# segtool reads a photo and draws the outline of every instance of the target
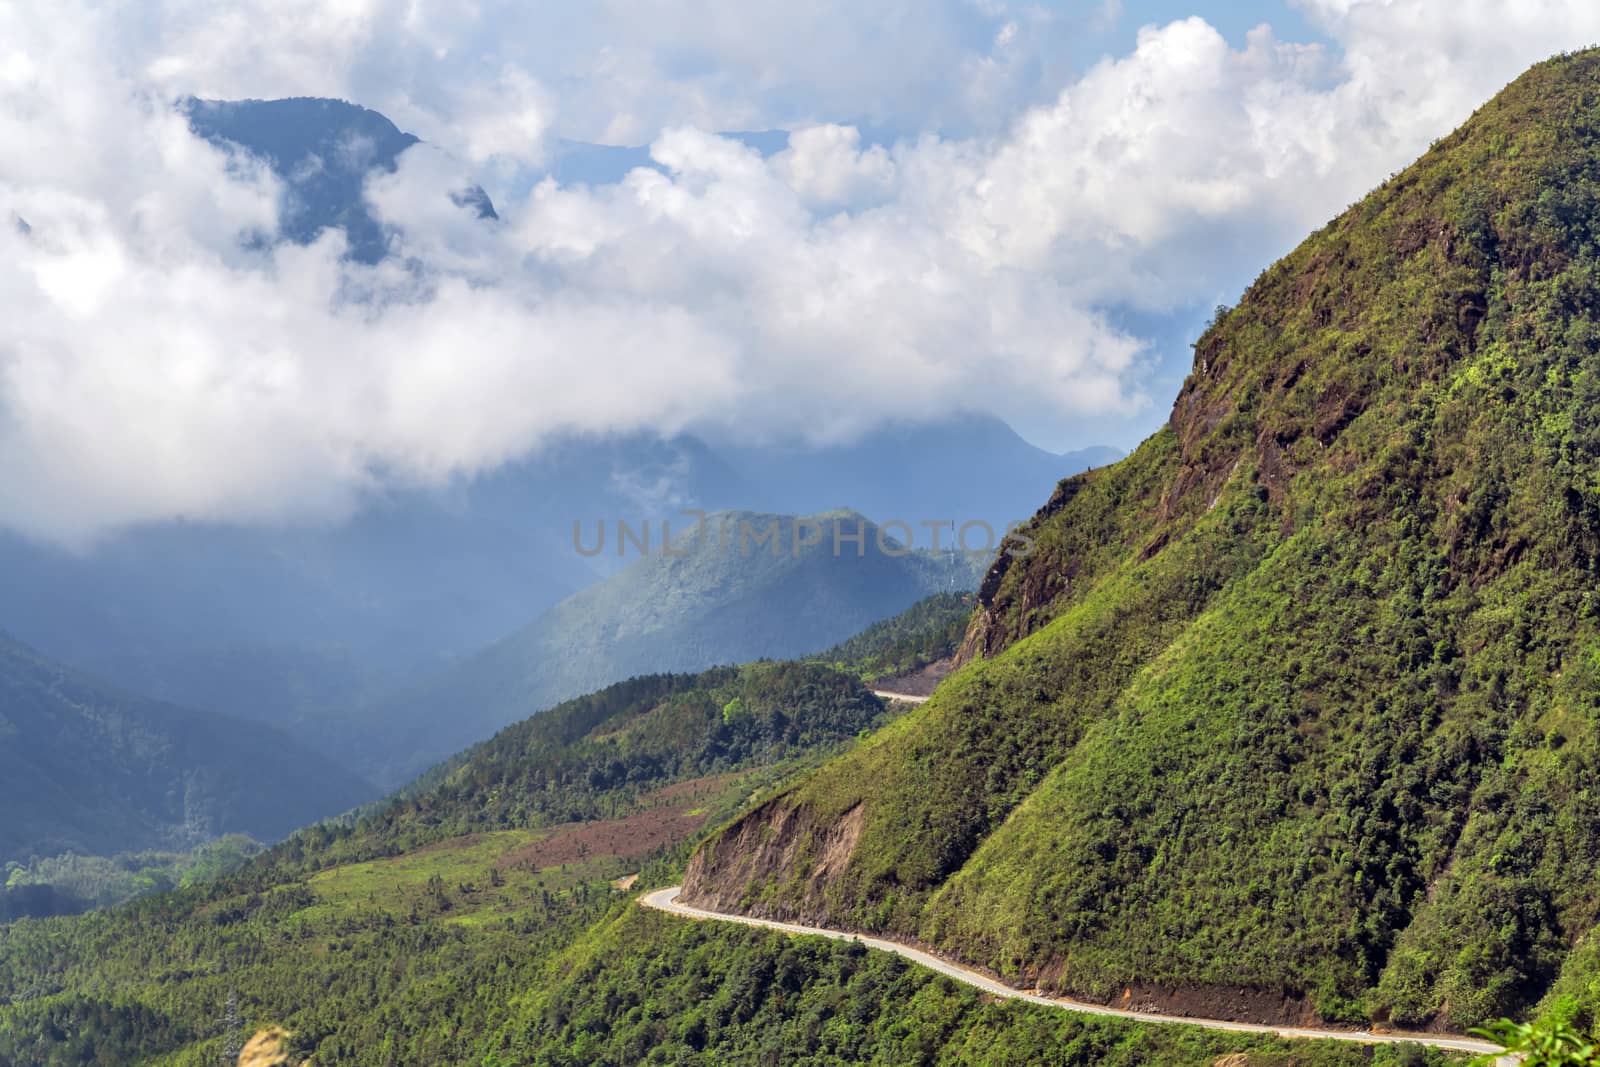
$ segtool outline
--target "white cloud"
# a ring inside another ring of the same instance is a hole
[[[529,165],[537,163],[542,155],[542,144],[549,121],[550,105],[541,86],[525,72],[507,67],[491,84],[470,86],[458,92],[452,112],[462,117],[458,124],[446,127],[434,140],[447,148],[454,148],[467,159],[480,165],[500,161]]]
[[[434,141],[450,127],[478,126],[494,142],[543,126],[545,89],[560,95],[562,136],[622,143],[648,141],[667,126],[687,123],[708,129],[750,129],[798,125],[842,115],[884,121],[982,122],[986,116],[969,113],[951,71],[984,54],[1007,18],[1004,4],[985,12],[959,0],[863,5],[836,0],[797,4],[766,0],[599,0],[583,5],[526,3],[510,0],[276,0],[272,3],[206,0],[158,0],[115,8],[99,17],[116,22],[128,52],[151,81],[213,99],[317,94],[358,100]],[[512,89],[531,100],[497,120],[464,85],[488,87],[506,75],[534,77],[537,90]]]
[[[807,203],[821,207],[854,205],[879,201],[890,191],[894,180],[894,165],[886,149],[877,145],[862,149],[860,132],[852,127],[829,124],[792,131],[788,148],[772,161],[778,175]]]
[[[261,520],[336,514],[376,483],[437,481],[491,467],[562,431],[718,424],[736,433],[845,437],[880,419],[986,407],[1027,425],[1159,409],[1146,394],[1152,354],[1113,321],[1115,311],[1188,308],[1233,285],[1418,151],[1529,62],[1600,33],[1600,12],[1551,2],[1510,18],[1497,4],[1306,0],[1333,47],[1287,44],[1262,27],[1237,49],[1198,17],[1143,30],[1130,54],[1104,60],[1032,108],[1016,108],[966,138],[929,133],[881,148],[843,124],[806,123],[774,159],[700,130],[864,100],[901,115],[920,92],[934,117],[976,99],[1005,100],[1017,69],[1003,53],[1050,26],[996,3],[930,19],[903,41],[906,63],[874,66],[883,35],[918,19],[789,5],[708,3],[698,29],[667,5],[595,6],[561,59],[504,5],[484,3],[451,17],[427,1],[221,7],[171,0],[142,23],[120,8],[39,9],[0,0],[0,212],[31,227],[0,226],[0,303],[11,326],[0,339],[0,517],[37,536],[76,540],[119,525],[176,516]],[[278,186],[267,174],[192,137],[168,101],[184,91],[211,96],[341,94],[381,109],[430,140],[368,190],[378,214],[401,227],[406,266],[344,263],[337,233],[310,247],[250,252],[238,235],[274,228]],[[651,148],[666,173],[642,168],[614,187],[562,188],[549,181],[499,203],[505,223],[486,227],[440,193],[530,163],[564,115],[603,121],[646,131],[676,119]],[[931,57],[957,57],[961,83],[933,94],[907,70]],[[959,18],[987,19],[995,53],[963,52]]]

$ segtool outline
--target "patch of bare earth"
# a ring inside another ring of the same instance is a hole
[[[946,657],[912,671],[877,679],[873,684],[874,689],[914,696],[930,696],[943,678],[951,672],[954,664],[954,657]]]
[[[1131,986],[1125,989],[1121,997],[1111,1002],[1111,1006],[1131,1010],[1193,1017],[1223,1019],[1267,1025],[1325,1026],[1309,999],[1258,989],[1219,986],[1181,987]]]
[[[675,783],[656,790],[643,798],[646,804],[675,804],[712,799],[741,776],[739,772],[709,776]]]
[[[641,858],[697,832],[705,823],[708,815],[679,807],[660,807],[619,819],[570,824],[554,828],[548,836],[512,850],[501,857],[495,866],[533,871],[603,857],[630,859]]]
[[[859,843],[866,821],[866,809],[859,803],[838,818],[822,821],[808,808],[795,806],[786,798],[779,798],[750,813],[693,854],[686,869],[682,897],[685,902],[717,911],[742,911],[758,917],[817,922],[828,918],[821,903],[825,886],[844,872]],[[792,873],[804,888],[796,899],[782,903],[749,899],[752,888]]]
[[[237,1061],[238,1067],[292,1067],[288,1044],[290,1033],[280,1028],[271,1028],[257,1033],[245,1044]]]

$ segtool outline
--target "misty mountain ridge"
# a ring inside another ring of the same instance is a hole
[[[809,451],[799,445],[715,446],[689,434],[568,437],[492,472],[438,489],[392,490],[373,496],[347,521],[319,526],[257,527],[201,523],[157,523],[119,534],[89,553],[68,552],[0,533],[0,603],[33,606],[0,619],[23,639],[50,655],[154,697],[288,727],[310,741],[321,738],[319,722],[426,679],[523,626],[560,600],[628,565],[615,551],[616,523],[650,521],[656,539],[665,520],[678,532],[693,521],[681,511],[750,508],[781,514],[802,514],[843,507],[911,526],[918,546],[930,544],[923,521],[985,521],[998,533],[1063,478],[1112,457],[1108,449],[1055,457],[1021,440],[996,418],[963,416],[916,426],[885,426],[852,445]],[[574,548],[575,526],[589,539],[599,521],[610,524],[612,550],[586,557]],[[945,526],[942,544],[952,544],[958,529]],[[985,535],[975,528],[969,542],[979,548]]]
[[[670,552],[656,542],[619,572],[557,604],[528,625],[413,690],[376,705],[360,723],[350,723],[351,737],[374,739],[349,749],[353,758],[373,757],[366,772],[391,785],[502,727],[578,695],[636,675],[699,670],[728,663],[793,658],[829,648],[881,618],[895,614],[932,593],[973,589],[989,554],[914,550],[858,513],[836,512],[802,517],[741,511],[710,514],[702,531],[692,522],[676,527]]]
[[[577,551],[574,533],[599,524],[684,528],[686,511],[751,510],[788,516],[851,508],[925,547],[935,523],[946,547],[972,522],[969,544],[981,550],[1064,477],[1117,458],[1108,448],[1056,456],[1029,444],[991,415],[962,414],[882,424],[849,443],[819,447],[796,441],[751,444],[691,433],[570,435],[492,471],[435,488],[389,488],[371,493],[343,521],[302,525],[159,521],[111,535],[89,551],[65,551],[0,532],[0,603],[31,606],[0,620],[41,652],[160,700],[283,726],[319,748],[337,736],[348,753],[362,746],[349,731],[397,694],[414,692],[527,627],[559,602],[630,565],[625,553]],[[376,112],[340,100],[186,101],[185,112],[197,134],[261,158],[287,185],[281,234],[305,242],[330,226],[347,230],[352,256],[371,262],[385,253],[387,238],[363,199],[367,180],[393,170],[418,139]],[[797,640],[738,641],[716,654],[694,627],[665,627],[615,662],[587,674],[567,665],[550,687],[484,720],[496,725],[629,672],[697,667],[732,659],[815,652],[874,620],[863,601],[823,631],[791,620]],[[625,597],[602,599],[615,614],[585,612],[583,626],[625,628],[638,613]],[[764,155],[783,149],[787,135],[772,133],[741,138]],[[888,616],[909,602],[910,586],[877,610]],[[447,755],[450,748],[428,745],[426,759]],[[775,612],[796,601],[776,591]],[[464,745],[478,736],[460,732],[450,744]],[[495,217],[485,196],[477,213]]]
[[[0,810],[0,863],[68,852],[103,854],[159,848],[188,848],[227,833],[241,833],[271,842],[310,822],[338,814],[376,796],[374,788],[275,729],[221,715],[182,708],[129,694],[67,669],[0,632]]]
[[[350,258],[371,265],[389,253],[389,236],[384,226],[373,217],[363,193],[371,176],[396,171],[400,154],[421,141],[414,135],[400,130],[387,118],[376,112],[344,101],[319,98],[226,101],[189,98],[181,104],[194,132],[215,144],[241,148],[264,161],[287,186],[280,212],[280,229],[286,240],[307,244],[328,228],[344,229]],[[477,185],[441,191],[480,219],[495,220],[499,218],[487,193]]]

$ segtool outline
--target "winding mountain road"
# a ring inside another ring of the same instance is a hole
[[[752,927],[771,929],[791,934],[821,936],[837,940],[858,941],[866,947],[894,953],[944,975],[995,996],[1093,1015],[1114,1017],[1145,1023],[1189,1025],[1213,1030],[1269,1035],[1294,1039],[1320,1039],[1372,1045],[1413,1043],[1449,1051],[1482,1054],[1499,1051],[1498,1046],[1471,1038],[1420,1032],[1394,1031],[1377,1032],[1277,1026],[1134,1011],[1016,989],[986,975],[896,941],[828,929],[705,910],[677,902],[681,887],[675,886],[648,893],[639,900],[642,906],[689,919],[726,921]],[[1506,1057],[1500,1063],[1516,1063],[1514,1058]]]
[[[873,694],[883,700],[913,704],[920,704],[925,702],[930,698],[925,695],[917,695],[886,691],[873,690]]]

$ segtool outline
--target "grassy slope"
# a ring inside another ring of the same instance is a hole
[[[855,947],[644,913],[608,883],[644,863],[643,886],[674,878],[699,827],[727,820],[880,719],[881,706],[853,680],[815,665],[765,664],[692,676],[641,678],[573,702],[504,732],[351,826],[311,829],[222,881],[87,916],[0,926],[0,1064],[198,1067],[216,1063],[230,1035],[285,1023],[298,1054],[326,1064],[462,1063],[511,1064],[767,1063],[1210,1064],[1226,1052],[1243,1052],[1237,1067],[1348,1067],[1446,1062],[1417,1050],[1283,1042],[1179,1028],[1150,1028],[989,1000],[964,987]]]
[[[703,898],[898,930],[1011,974],[1086,993],[1108,993],[1132,984],[1251,987],[1270,996],[1306,997],[1324,1016],[1471,1022],[1524,1007],[1554,987],[1600,1009],[1594,940],[1600,855],[1600,601],[1594,590],[1600,538],[1600,198],[1600,57],[1587,53],[1539,66],[1423,158],[1271,268],[1197,345],[1196,366],[1165,429],[1119,466],[1070,481],[1034,522],[1039,552],[991,571],[966,653],[990,655],[951,679],[932,701],[714,842],[692,864],[691,889]],[[849,861],[820,873],[804,838],[860,805],[866,819]]]

